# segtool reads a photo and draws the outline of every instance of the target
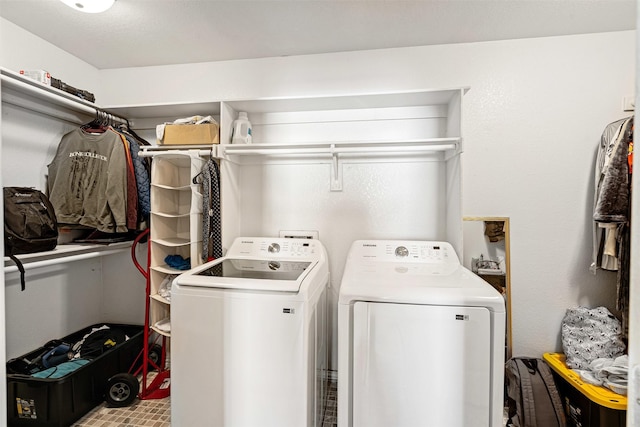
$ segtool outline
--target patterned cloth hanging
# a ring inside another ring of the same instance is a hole
[[[221,226],[220,201],[220,172],[219,167],[215,159],[211,158],[203,165],[202,174],[203,198],[203,246],[202,257],[205,262],[222,257]]]

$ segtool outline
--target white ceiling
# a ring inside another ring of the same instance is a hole
[[[630,30],[636,29],[636,0],[291,0],[117,0],[113,8],[103,14],[93,15],[77,12],[57,0],[0,0],[0,16],[100,69],[231,60],[439,44],[473,42]]]

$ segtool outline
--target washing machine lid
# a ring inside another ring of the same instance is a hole
[[[496,289],[460,264],[456,254],[451,245],[446,242],[368,241],[356,241],[352,246],[348,256],[341,284],[339,299],[339,304],[351,304],[360,301],[437,305],[486,307],[495,312],[505,312],[504,298]]]
[[[312,269],[327,269],[326,252],[323,246],[318,240],[310,239],[301,239],[258,237],[238,237],[233,243],[227,252],[226,256],[194,268],[176,278],[175,283],[180,286],[190,287],[297,293],[305,280],[316,275],[311,275]]]
[[[236,259],[223,257],[217,260],[207,263],[177,277],[176,281],[177,285],[194,287],[260,291],[293,292],[298,292],[304,279],[309,275],[310,270],[317,265],[318,261],[293,261],[266,259]]]

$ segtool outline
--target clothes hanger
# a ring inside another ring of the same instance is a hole
[[[100,111],[96,110],[96,115],[94,119],[93,120],[82,125],[81,126],[82,129],[84,129],[88,127],[97,127],[99,124],[99,112]]]
[[[105,117],[106,119],[105,113],[100,110],[96,110],[96,118],[90,122],[87,123],[81,126],[82,130],[88,133],[98,134],[99,133],[103,133],[107,130],[107,126],[105,122]]]
[[[127,133],[136,139],[140,144],[148,146],[149,146],[153,145],[151,144],[143,138],[141,137],[131,128],[130,123],[128,119],[124,119],[126,123],[122,123],[120,126],[120,130],[121,130],[126,133]]]

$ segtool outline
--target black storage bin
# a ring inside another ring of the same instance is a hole
[[[144,330],[142,326],[102,323],[87,327],[73,334],[46,344],[42,347],[20,357],[7,362],[7,412],[8,426],[52,426],[60,427],[69,426],[104,401],[104,397],[109,378],[117,374],[129,372],[142,350]],[[94,328],[98,328],[104,325],[124,331],[129,339],[108,350],[64,377],[58,378],[37,378],[26,375],[14,374],[24,359],[32,360],[61,342],[70,343],[78,342]]]
[[[566,366],[564,353],[546,353],[542,356],[552,369],[558,390],[563,402],[567,418],[567,425],[571,427],[626,427],[626,417],[627,397],[617,394],[606,388],[589,384],[583,381],[577,373]]]

